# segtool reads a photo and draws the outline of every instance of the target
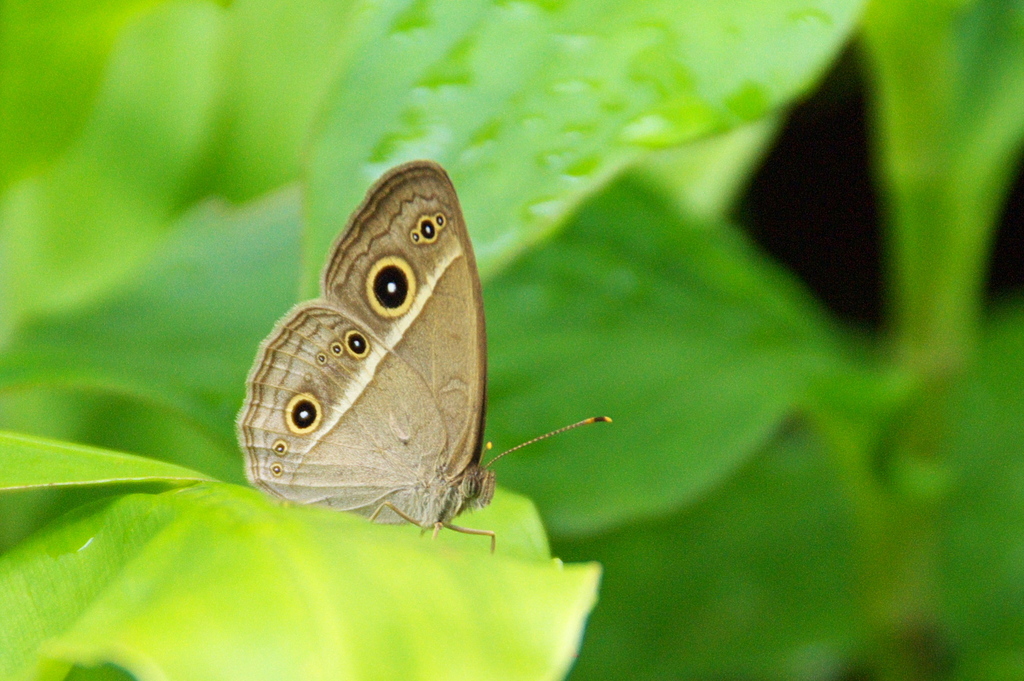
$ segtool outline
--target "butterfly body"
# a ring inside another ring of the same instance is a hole
[[[474,256],[455,191],[445,171],[433,162],[417,161],[390,170],[371,188],[334,245],[321,277],[321,298],[297,305],[282,319],[261,346],[248,379],[246,400],[238,420],[238,436],[247,460],[247,478],[264,491],[297,503],[318,504],[355,512],[389,524],[410,521],[424,527],[447,523],[465,509],[487,505],[494,491],[494,474],[480,465],[486,382],[486,339],[480,287]]]

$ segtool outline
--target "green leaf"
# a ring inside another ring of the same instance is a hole
[[[233,423],[243,396],[245,377],[260,341],[293,303],[298,279],[299,237],[298,193],[286,190],[247,206],[232,209],[216,203],[204,204],[182,218],[161,245],[158,254],[137,279],[91,307],[74,314],[54,315],[23,327],[0,356],[0,389],[34,385],[90,387],[173,408],[214,436],[225,451],[237,452]]]
[[[0,46],[0,191],[27,171],[37,170],[58,155],[74,138],[87,116],[96,94],[103,68],[121,27],[154,3],[150,0],[128,0],[40,2],[36,0],[7,0],[0,7],[0,25],[4,34]]]
[[[51,168],[12,186],[0,199],[0,341],[26,317],[42,312],[66,311],[96,298],[134,271],[157,245],[184,196],[188,192],[212,127],[221,75],[218,68],[222,38],[222,11],[210,3],[171,3],[142,16],[120,35],[93,110],[79,138]]]
[[[674,197],[682,214],[708,220],[725,219],[745,186],[747,179],[766,153],[780,126],[780,117],[769,117],[754,123],[738,127],[727,133],[651,154],[640,167],[645,175],[665,188],[666,193]]]
[[[537,444],[503,459],[496,466],[500,481],[533,497],[555,535],[593,532],[646,516],[669,513],[710,489],[769,441],[803,398],[814,379],[845,364],[817,307],[787,277],[725,225],[684,224],[661,197],[634,181],[622,181],[591,201],[562,234],[522,259],[484,287],[490,338],[489,437],[505,448],[562,425],[593,415],[612,416],[613,425],[595,426]]]
[[[685,511],[653,522],[633,524],[596,537],[557,542],[555,547],[567,556],[599,558],[604,566],[601,600],[589,623],[586,642],[573,674],[573,679],[820,679],[839,678],[860,643],[856,591],[854,518],[826,449],[805,431],[797,428],[764,449],[713,495]]]
[[[317,678],[501,678],[556,679],[565,673],[577,648],[585,618],[593,604],[599,571],[596,565],[564,565],[537,555],[508,556],[517,540],[500,536],[497,555],[490,555],[482,538],[443,532],[438,542],[417,535],[416,528],[378,526],[356,516],[323,509],[274,506],[253,490],[222,484],[207,484],[161,495],[134,495],[85,508],[0,559],[0,676],[10,679],[29,672],[38,664],[119,665],[139,679],[307,679],[313,669]],[[495,514],[524,515],[529,505],[505,505],[505,494],[495,496]]]
[[[169,462],[223,481],[245,482],[244,468],[238,448],[234,445],[229,449],[203,433],[194,423],[154,403],[143,402],[124,396],[43,387],[0,393],[0,429],[138,455]],[[140,489],[160,491],[164,485],[135,483],[128,485],[40,487],[13,494],[0,494],[0,554],[69,510],[98,498]]]
[[[310,163],[310,238],[307,245],[306,292],[311,294],[322,256],[369,183],[397,161],[426,156],[444,163],[460,193],[484,277],[545,235],[589,194],[650,150],[675,145],[761,118],[805,90],[846,38],[861,4],[855,0],[795,1],[738,0],[730,3],[680,2],[563,1],[523,3],[414,1],[384,3],[360,35],[361,47],[344,66],[325,106],[323,129],[313,142]]]
[[[942,553],[942,593],[946,619],[954,635],[963,664],[963,678],[988,679],[1016,678],[1024,668],[1024,523],[1024,396],[1024,305],[1005,307],[987,327],[975,368],[953,394],[952,428],[947,453],[951,490],[941,526],[945,536]]]
[[[0,431],[0,491],[42,487],[128,483],[165,483],[173,485],[185,484],[210,479],[203,474],[161,461],[69,443],[60,442]]]
[[[247,200],[298,178],[315,119],[338,69],[359,46],[364,22],[372,13],[372,4],[365,1],[325,2],[318,0],[239,0],[231,4],[227,16],[234,39],[226,78],[225,122],[216,142],[218,159],[208,179],[213,189],[235,200]]]

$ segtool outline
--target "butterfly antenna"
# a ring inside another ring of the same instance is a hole
[[[507,450],[496,456],[482,467],[487,469],[499,459],[508,454],[540,441],[576,428],[582,426],[600,422],[605,422],[612,423],[612,418],[604,416],[587,418],[571,425],[568,425],[532,439]],[[490,449],[490,442],[487,448]]]

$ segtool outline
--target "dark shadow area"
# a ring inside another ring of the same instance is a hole
[[[871,153],[868,144],[867,98],[855,48],[843,55],[817,91],[793,110],[767,158],[752,179],[742,203],[741,222],[760,245],[802,279],[815,294],[840,320],[875,329],[882,324],[883,286],[881,266],[880,213],[872,176]],[[994,240],[987,289],[988,299],[999,299],[1024,290],[1024,175],[1018,173]]]
[[[790,113],[788,120],[765,161],[753,177],[742,203],[742,220],[753,238],[778,260],[796,273],[828,308],[841,319],[862,326],[878,327],[881,319],[881,291],[879,215],[870,171],[864,95],[854,53],[846,52],[818,90]]]
[[[986,295],[991,299],[998,299],[1015,294],[1020,295],[1024,290],[1024,175],[1018,168],[1018,173],[1004,208],[999,230],[994,241]]]

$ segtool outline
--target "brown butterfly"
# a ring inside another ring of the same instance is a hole
[[[489,536],[494,551],[495,532],[454,526],[449,521],[465,510],[486,507],[494,493],[495,475],[481,464],[486,389],[486,335],[480,283],[474,255],[456,192],[445,170],[431,161],[415,161],[391,169],[372,186],[334,245],[321,277],[321,298],[299,304],[282,319],[261,346],[247,381],[247,397],[237,422],[239,439],[247,458],[247,478],[260,489],[296,503],[324,505],[365,515],[378,522],[412,524]],[[600,416],[549,433],[546,437],[583,424],[611,420]]]
[[[451,526],[450,520],[466,509],[487,506],[494,492],[494,472],[480,467],[486,386],[486,336],[480,284],[475,259],[456,192],[446,172],[434,162],[416,161],[390,169],[369,191],[332,248],[321,278],[321,298],[296,305],[278,324],[261,346],[247,381],[247,396],[237,424],[250,482],[269,493],[297,503],[320,504],[369,516],[378,522],[414,524],[491,536],[494,543],[494,532]]]

